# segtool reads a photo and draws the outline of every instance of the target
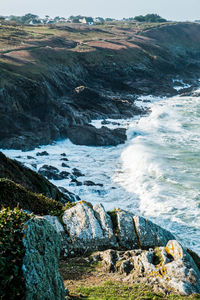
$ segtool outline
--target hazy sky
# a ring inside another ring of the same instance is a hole
[[[172,20],[189,20],[200,19],[200,0],[0,0],[0,15],[22,15],[29,12],[42,16],[46,15],[57,16],[57,15],[67,17],[71,15],[78,15],[78,14],[90,16],[98,16],[118,18],[135,16],[137,15],[149,13],[157,13],[166,18]]]

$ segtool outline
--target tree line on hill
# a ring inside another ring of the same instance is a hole
[[[47,24],[62,23],[66,22],[75,23],[82,23],[83,18],[84,19],[92,19],[94,24],[102,24],[105,22],[119,21],[132,22],[145,22],[149,23],[160,22],[166,22],[168,21],[157,14],[148,14],[144,16],[141,15],[133,17],[127,18],[123,18],[122,20],[118,20],[111,18],[106,18],[98,17],[94,18],[82,16],[81,15],[75,16],[70,16],[69,18],[61,17],[57,16],[53,18],[47,15],[43,18],[41,18],[37,15],[29,13],[22,16],[16,16],[12,15],[7,17],[1,16],[0,17],[0,24],[7,23],[19,24],[24,25],[28,25]]]

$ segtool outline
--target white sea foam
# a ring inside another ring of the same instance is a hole
[[[44,164],[55,166],[61,171],[67,171],[77,168],[86,176],[77,178],[81,182],[88,180],[98,183],[103,184],[103,187],[97,186],[75,186],[69,180],[51,181],[58,186],[62,186],[77,194],[83,199],[93,203],[102,202],[108,210],[117,206],[147,217],[170,230],[186,245],[200,253],[200,181],[199,177],[200,169],[200,98],[196,97],[153,98],[154,97],[140,97],[140,101],[152,112],[140,118],[135,118],[128,120],[108,120],[112,122],[120,123],[120,126],[127,128],[128,141],[123,145],[115,147],[97,147],[75,146],[68,139],[52,145],[46,146],[27,152],[8,150],[2,151],[11,158],[21,157],[17,159],[33,169],[35,163],[37,171]],[[69,160],[69,168],[63,168],[61,160],[63,151]],[[48,151],[49,156],[36,156],[36,152]],[[91,123],[97,127],[102,127],[101,120]],[[35,157],[35,159],[27,159],[27,155]],[[111,123],[110,128],[118,126]]]

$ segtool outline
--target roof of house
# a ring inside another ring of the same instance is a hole
[[[94,22],[93,18],[89,17],[85,17],[86,22],[90,23],[88,22]]]

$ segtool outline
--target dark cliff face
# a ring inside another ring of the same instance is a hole
[[[179,76],[188,80],[195,79],[199,74],[200,42],[200,25],[189,23],[167,23],[153,26],[136,28],[132,25],[127,26],[113,25],[112,28],[106,27],[98,28],[94,27],[89,29],[85,26],[78,28],[68,27],[51,28],[45,27],[44,31],[48,29],[48,36],[44,35],[43,39],[29,37],[30,31],[23,30],[26,34],[23,38],[27,47],[22,48],[19,43],[19,50],[0,51],[1,58],[0,63],[0,148],[29,149],[41,144],[47,144],[59,139],[66,138],[69,132],[69,127],[87,124],[93,118],[103,118],[110,117],[115,118],[128,117],[141,112],[134,107],[135,94],[157,94],[174,95],[175,91],[172,86],[172,78]],[[37,26],[33,30],[37,36]],[[75,41],[69,41],[69,37]],[[12,29],[7,27],[7,31]],[[81,34],[85,36],[85,40]]]

